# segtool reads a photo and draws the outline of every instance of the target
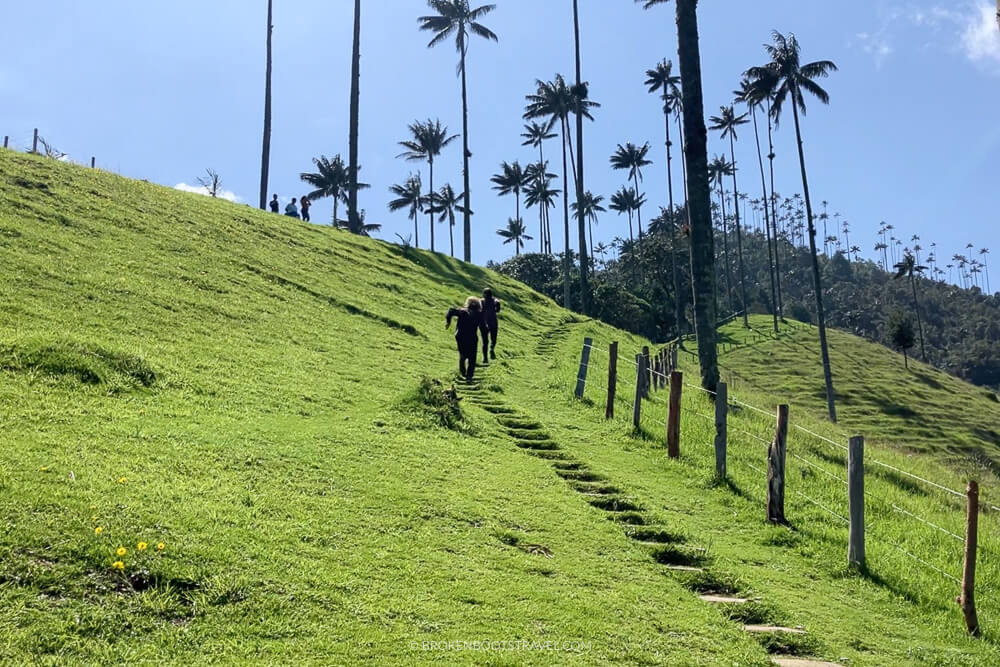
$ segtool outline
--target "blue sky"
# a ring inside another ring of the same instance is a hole
[[[1000,41],[990,0],[883,0],[728,2],[706,0],[700,11],[706,115],[729,103],[742,70],[765,60],[762,46],[773,29],[797,33],[807,60],[833,59],[841,69],[825,82],[832,105],[811,104],[803,128],[813,196],[852,223],[851,239],[870,256],[880,220],[894,224],[900,235],[919,234],[925,247],[936,240],[940,257],[965,250],[966,243],[1000,250],[995,163],[1000,152]],[[0,72],[0,130],[18,147],[29,145],[32,127],[80,163],[95,155],[100,167],[170,186],[193,183],[207,166],[216,169],[236,201],[255,204],[258,185],[264,60],[265,0],[175,0],[168,2],[37,0],[7,6]],[[499,44],[475,40],[469,54],[470,136],[472,154],[473,260],[480,263],[514,253],[494,232],[515,214],[513,198],[497,198],[488,181],[502,160],[530,161],[537,153],[520,145],[524,96],[533,90],[535,79],[573,73],[571,0],[497,0],[497,9],[483,21],[500,36]],[[360,196],[369,221],[383,223],[382,239],[413,232],[406,215],[387,211],[388,187],[427,167],[395,158],[411,121],[433,117],[460,132],[461,112],[455,48],[449,43],[427,50],[428,34],[418,32],[416,17],[427,12],[423,0],[363,0],[360,158],[363,178],[373,186]],[[306,192],[297,174],[310,168],[313,155],[347,153],[352,4],[349,0],[274,0],[274,123],[270,190],[285,199]],[[650,142],[653,165],[644,171],[644,188],[652,205],[666,204],[661,103],[644,90],[644,71],[664,57],[677,59],[672,4],[646,11],[629,0],[581,0],[584,78],[591,82],[591,97],[603,105],[585,130],[586,187],[607,197],[624,183],[624,174],[611,171],[607,159],[619,142]],[[784,195],[800,190],[790,117],[777,134],[777,190]],[[436,162],[435,184],[461,184],[461,149],[458,140]],[[756,197],[752,130],[747,129],[736,149],[745,179],[740,187]],[[627,222],[609,211],[594,231],[598,242],[627,234]],[[329,201],[314,206],[313,221],[329,221]],[[710,154],[729,149],[717,136],[711,137]],[[559,142],[545,146],[555,166]],[[534,236],[535,213],[522,213]],[[421,224],[422,246],[428,237],[426,217]],[[448,227],[437,225],[439,244]]]

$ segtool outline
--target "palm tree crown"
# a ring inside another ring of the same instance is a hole
[[[551,132],[549,126],[536,122],[524,125],[525,132],[520,135],[526,140],[522,144],[523,146],[540,147],[543,142],[548,139],[555,138],[557,135]]]
[[[812,94],[824,104],[829,104],[829,95],[814,79],[824,78],[839,68],[830,60],[823,60],[810,63],[804,65],[800,64],[800,45],[794,35],[785,36],[775,30],[772,34],[773,44],[763,46],[772,60],[768,64],[748,70],[747,74],[753,82],[755,93],[754,97],[762,100],[773,94],[772,114],[777,124],[785,101],[790,97],[792,102],[802,114],[806,114],[806,104],[802,93],[803,89]]]
[[[681,96],[680,89],[681,80],[679,76],[672,73],[673,65],[672,61],[665,59],[655,65],[655,68],[646,70],[647,78],[645,82],[650,93],[660,92],[665,104],[665,112],[671,112],[680,101]]]
[[[396,195],[395,199],[390,200],[388,207],[390,211],[395,211],[408,208],[408,219],[413,220],[415,235],[414,243],[419,249],[419,234],[417,224],[417,215],[422,211],[425,200],[422,191],[422,183],[419,173],[410,176],[404,184],[393,184],[389,189],[392,194]]]
[[[615,153],[610,158],[611,167],[618,170],[628,169],[628,178],[642,181],[642,167],[652,164],[646,157],[650,148],[648,142],[640,147],[628,142],[623,146],[619,144]]]
[[[517,161],[510,163],[503,161],[501,164],[501,172],[491,177],[491,182],[495,184],[493,189],[498,191],[501,196],[511,194],[519,196],[527,179],[526,173]]]
[[[410,124],[408,128],[412,136],[409,140],[400,141],[399,145],[407,149],[398,156],[411,161],[421,161],[426,160],[433,162],[434,157],[440,154],[441,150],[455,140],[459,135],[448,135],[447,127],[441,125],[440,120],[429,119],[425,122],[418,121]]]
[[[498,41],[497,35],[477,21],[495,9],[496,5],[490,4],[471,9],[467,0],[429,0],[427,5],[438,14],[419,17],[420,29],[433,32],[434,36],[427,45],[433,47],[455,33],[456,49],[463,55],[467,50],[469,32],[489,40]]]
[[[334,206],[333,215],[333,225],[338,225],[337,214],[338,202],[347,202],[349,183],[349,170],[338,153],[332,160],[324,156],[312,159],[318,172],[304,172],[300,174],[300,179],[315,189],[306,196],[312,201],[327,197],[332,197]],[[358,189],[369,188],[368,184],[358,182],[357,185]]]
[[[749,122],[747,113],[736,115],[733,105],[720,107],[720,115],[710,117],[711,124],[708,129],[712,130],[721,131],[721,138],[725,139],[730,137],[738,140],[737,131],[738,126]]]
[[[507,228],[502,228],[497,230],[497,234],[505,239],[502,243],[507,244],[513,242],[515,243],[515,252],[518,256],[525,241],[530,241],[533,237],[529,236],[525,226],[522,221],[511,218],[507,222]]]

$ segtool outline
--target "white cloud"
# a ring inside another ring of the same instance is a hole
[[[206,187],[198,185],[193,186],[185,183],[179,183],[173,187],[181,191],[208,196],[209,192]],[[243,199],[231,191],[222,189],[217,194],[217,198],[223,199],[231,202],[238,203]]]
[[[973,62],[1000,65],[1000,32],[997,25],[996,11],[990,3],[983,3],[978,6],[978,13],[967,19],[965,27],[961,37],[962,48],[967,58]]]
[[[917,8],[910,6],[904,14],[913,25],[933,34],[932,43],[928,46],[940,50],[949,50],[959,54],[972,63],[982,66],[1000,66],[1000,32],[997,28],[995,2],[991,0],[963,0],[949,6],[935,5]]]
[[[857,42],[865,53],[871,55],[874,59],[876,69],[880,69],[888,57],[895,51],[885,35],[885,30],[880,30],[879,33],[873,34],[862,32],[855,35]]]

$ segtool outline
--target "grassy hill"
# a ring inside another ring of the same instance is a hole
[[[694,388],[685,388],[681,459],[667,460],[662,444],[665,391],[652,394],[637,434],[628,420],[629,358],[645,342],[599,323],[575,317],[517,282],[460,262],[94,171],[0,150],[0,238],[6,279],[0,288],[0,514],[0,661],[58,663],[125,662],[520,663],[769,664],[769,653],[806,655],[858,664],[996,664],[1000,610],[997,517],[982,516],[979,602],[987,639],[970,641],[962,632],[954,582],[898,551],[957,576],[962,544],[892,509],[892,505],[961,534],[961,501],[886,469],[869,467],[869,572],[857,575],[845,567],[845,525],[801,495],[846,514],[841,451],[796,429],[790,436],[788,528],[764,523],[762,465],[772,420],[745,407],[731,414],[730,484],[712,482],[710,401]],[[920,414],[955,445],[907,431],[907,451],[889,445],[911,417],[872,412],[872,375],[886,393],[900,381],[885,350],[865,348],[871,359],[847,368],[854,339],[832,338],[846,424],[876,434],[869,455],[958,489],[966,472],[943,459],[978,445],[968,430],[996,423],[997,408],[976,390],[921,366],[921,387],[900,384],[891,402]],[[793,331],[752,345],[730,326],[735,348],[722,357],[735,399],[769,410],[778,400],[792,403],[792,422],[841,443],[843,432],[822,422],[808,337]],[[452,334],[442,327],[445,309],[489,283],[505,303],[499,354],[477,384],[450,398],[456,363]],[[621,344],[618,416],[603,418],[604,346],[614,339]],[[585,401],[571,398],[582,337],[596,341]],[[535,641],[533,646],[483,651],[444,642]],[[803,634],[743,632],[753,622],[801,626]],[[698,593],[738,594],[749,603],[716,605],[698,599]],[[684,353],[681,363],[694,383],[693,357]]]

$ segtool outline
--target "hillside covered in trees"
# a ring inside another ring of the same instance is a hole
[[[915,286],[927,362],[972,383],[995,388],[1000,386],[1000,296],[985,294],[977,285],[966,289],[941,279],[933,280],[915,272],[913,286],[905,275],[896,280],[896,273],[870,260],[853,261],[840,251],[819,255],[824,303],[829,325],[893,347],[886,325],[892,313],[900,311],[916,325],[913,294]],[[682,211],[678,211],[671,226],[665,211],[653,221],[642,241],[620,240],[616,257],[603,260],[597,247],[593,282],[595,316],[616,326],[662,341],[691,331],[689,256]],[[809,250],[782,233],[777,242],[781,313],[786,318],[815,323],[816,317]],[[742,249],[749,312],[774,314],[766,235],[748,225],[742,229]],[[522,254],[493,267],[524,282],[560,302],[564,299],[560,256]],[[725,239],[720,226],[716,226],[716,290],[719,315],[741,311],[738,252],[731,228]],[[672,270],[676,262],[683,315],[677,322]],[[921,359],[919,337],[908,354]],[[574,271],[579,269],[574,254]],[[891,259],[884,265],[891,270]]]

